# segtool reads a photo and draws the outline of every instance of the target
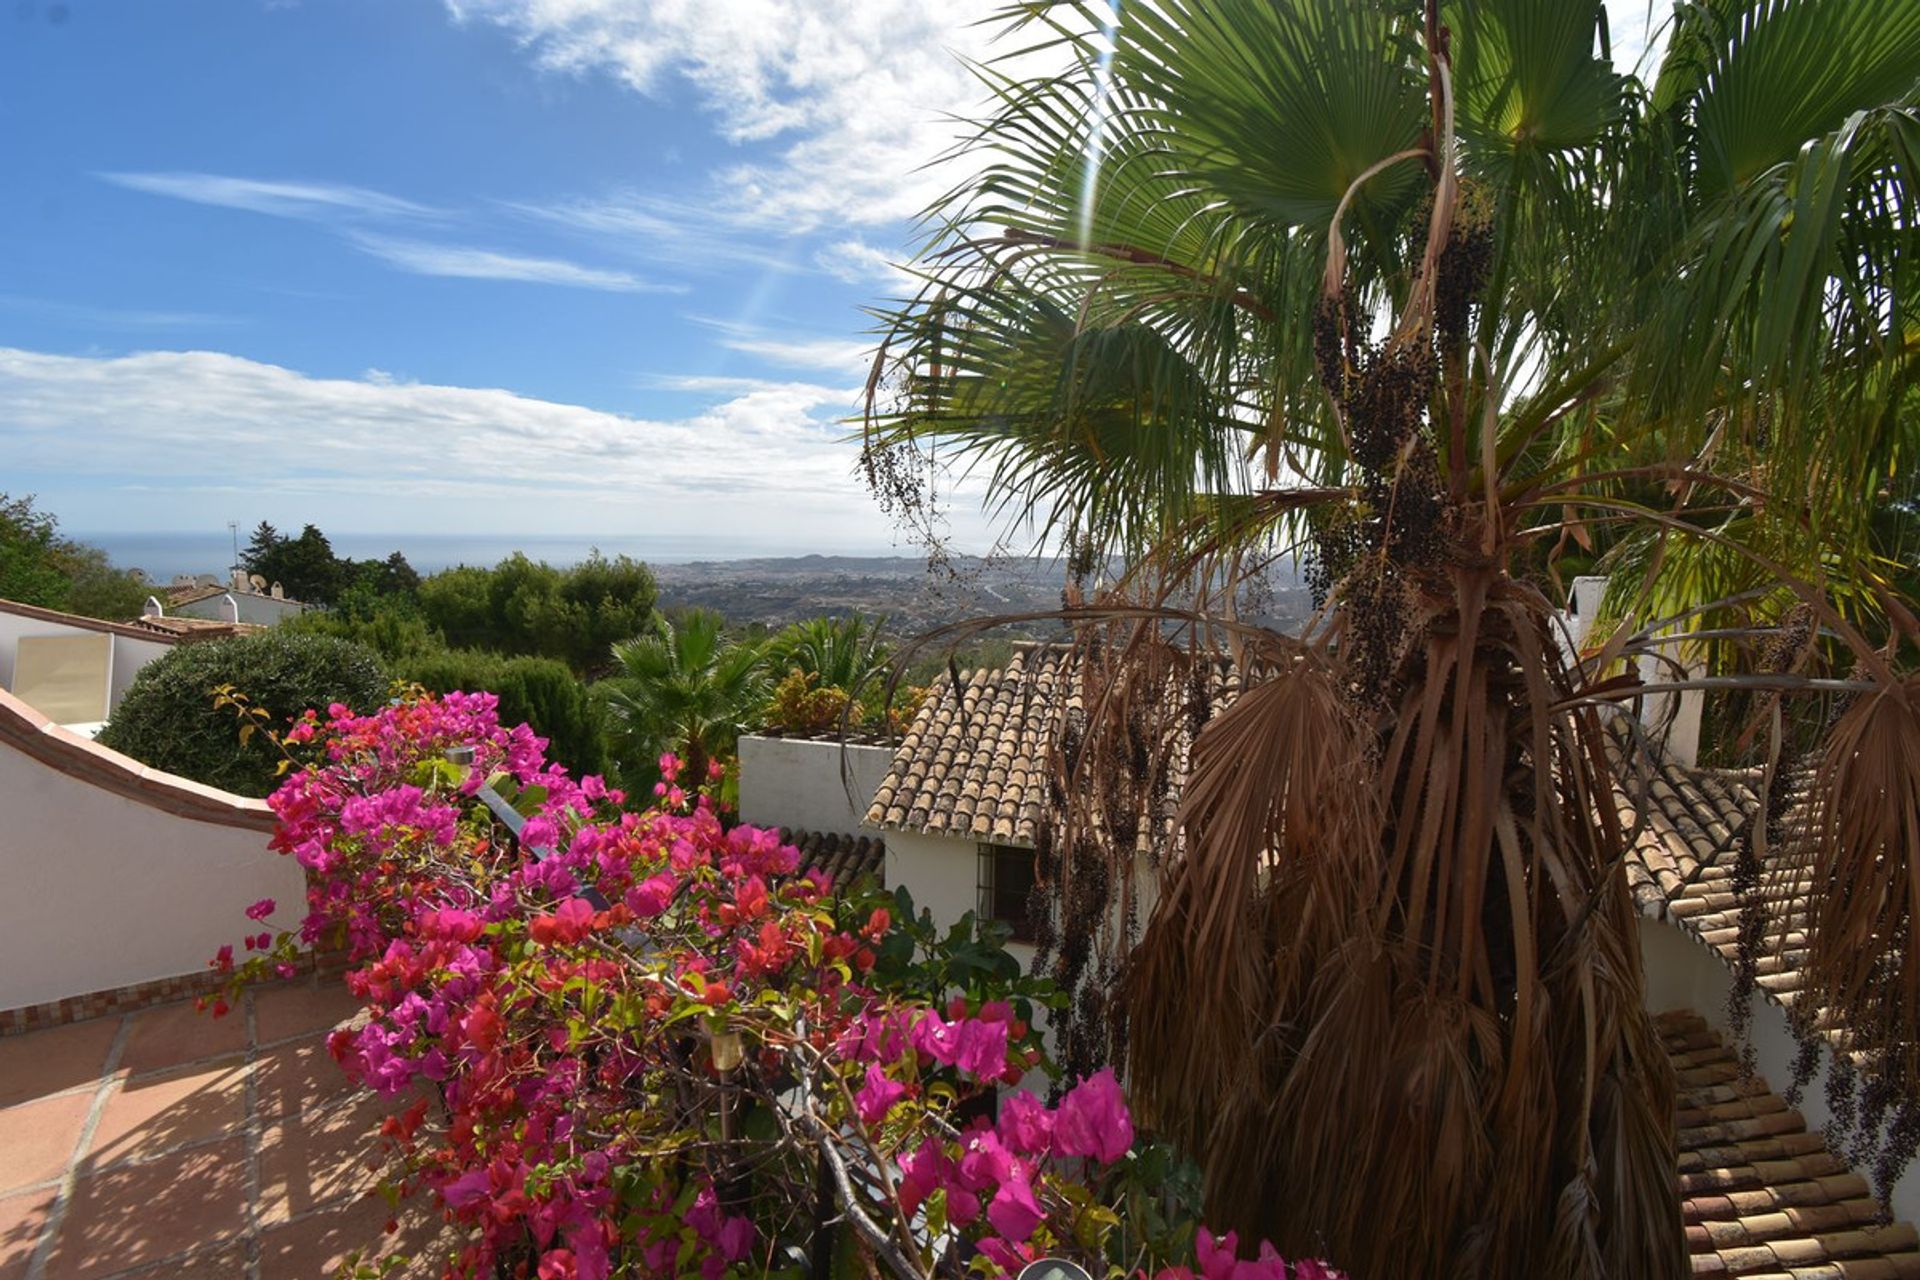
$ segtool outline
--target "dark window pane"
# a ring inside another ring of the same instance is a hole
[[[1027,941],[1036,935],[1028,918],[1028,902],[1035,879],[1034,855],[1033,850],[995,845],[991,850],[988,870],[990,891],[988,907],[991,917],[1012,924],[1015,939]]]

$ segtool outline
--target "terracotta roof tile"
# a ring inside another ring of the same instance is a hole
[[[1658,1016],[1657,1027],[1681,1081],[1677,1119],[1681,1209],[1695,1275],[1793,1278],[1920,1277],[1920,1238],[1910,1223],[1885,1223],[1865,1180],[1850,1170],[1763,1081],[1744,1072],[1735,1055],[1696,1012],[1682,1011]]]
[[[1616,790],[1622,824],[1632,841],[1626,868],[1635,903],[1644,916],[1669,920],[1694,937],[1732,967],[1739,957],[1740,902],[1733,886],[1734,869],[1747,828],[1759,807],[1759,771],[1687,768],[1656,752],[1632,749],[1621,739],[1616,740]],[[1764,932],[1756,967],[1758,988],[1784,1007],[1791,1006],[1801,990],[1799,964],[1805,953],[1806,901],[1809,889],[1804,872],[1790,871],[1775,849],[1762,869],[1757,895],[1764,912]],[[1804,811],[1790,806],[1786,822],[1789,841]]]
[[[958,698],[950,681],[937,681],[902,740],[887,777],[876,791],[865,820],[872,826],[1018,844],[1031,844],[1044,801],[1048,752],[1074,698],[1068,652],[1059,646],[1019,646],[1003,669],[975,671],[964,676]]]
[[[885,886],[885,845],[882,839],[864,835],[812,832],[797,829],[781,828],[779,834],[782,842],[795,846],[801,854],[799,868],[802,873],[817,868],[826,872],[836,893],[844,892],[863,878],[870,877],[877,885]]]

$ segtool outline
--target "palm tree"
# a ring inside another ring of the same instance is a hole
[[[1851,742],[1895,743],[1920,760],[1920,686],[1896,674],[1899,646],[1920,636],[1872,542],[1874,498],[1916,444],[1915,176],[1920,176],[1920,9],[1907,0],[1712,0],[1676,7],[1658,66],[1616,67],[1600,0],[1164,0],[1113,7],[1063,0],[1011,10],[1023,56],[1050,51],[1066,70],[1025,80],[988,71],[999,104],[971,147],[980,175],[936,210],[920,295],[894,311],[870,384],[867,465],[883,503],[914,516],[942,475],[971,468],[1017,532],[1132,564],[1120,590],[1078,612],[1086,690],[1058,752],[1054,821],[1038,853],[1059,917],[1050,965],[1075,995],[1066,1060],[1123,1055],[1137,1104],[1203,1160],[1212,1216],[1272,1236],[1285,1252],[1326,1255],[1358,1276],[1678,1277],[1687,1268],[1673,1183],[1673,1082],[1647,1016],[1601,707],[1637,692],[1610,675],[1727,575],[1662,572],[1671,563],[1733,563],[1818,619],[1822,644],[1858,664],[1848,680],[1776,671],[1769,689],[1851,693],[1823,778],[1853,817],[1826,825],[1811,855],[1837,878],[1878,857],[1920,808],[1920,777],[1844,768]],[[1563,660],[1553,629],[1562,566],[1597,555],[1639,570],[1616,598],[1623,621],[1584,665]],[[1264,563],[1299,554],[1327,606],[1301,638],[1241,623],[1240,585]],[[1144,929],[1132,927],[1139,833],[1164,817],[1169,765],[1191,750],[1185,786]],[[1864,1009],[1876,990],[1920,997],[1920,963],[1883,987],[1816,935],[1812,978],[1836,1007]],[[1893,1044],[1920,1042],[1920,999],[1887,1000],[1872,1022]],[[1219,710],[1211,649],[1227,650],[1251,686]],[[1918,905],[1893,873],[1876,928],[1906,930]],[[1911,1061],[1902,1097],[1920,1100],[1920,1061]],[[1828,936],[1862,936],[1858,906]]]
[[[764,655],[759,646],[738,642],[726,634],[724,619],[716,610],[691,609],[676,622],[656,614],[653,633],[613,646],[616,674],[607,681],[606,705],[616,748],[635,776],[644,776],[660,753],[670,750],[682,759],[690,779],[704,780],[711,761],[726,759],[766,694]]]
[[[820,617],[794,622],[770,639],[767,648],[768,660],[777,671],[798,670],[814,679],[817,687],[840,689],[853,698],[888,665],[891,655],[882,635],[886,620],[853,613],[845,617]]]

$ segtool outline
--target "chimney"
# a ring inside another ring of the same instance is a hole
[[[270,592],[272,598],[276,600],[281,600],[285,599],[284,590],[282,584],[276,582],[272,584]]]
[[[237,601],[231,593],[222,595],[222,600],[229,616],[226,620],[237,625],[240,621],[240,609]]]
[[[164,609],[156,597],[150,595],[144,604],[142,612],[142,618],[156,618],[164,616]]]
[[[236,568],[232,571],[231,580],[231,590],[245,593],[248,589],[247,575],[243,569]]]

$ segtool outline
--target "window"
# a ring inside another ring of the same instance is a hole
[[[1035,879],[1035,855],[1033,849],[983,843],[978,846],[978,909],[982,917],[1003,921],[1012,925],[1014,940],[1032,942],[1038,934],[1028,916],[1028,903]]]

